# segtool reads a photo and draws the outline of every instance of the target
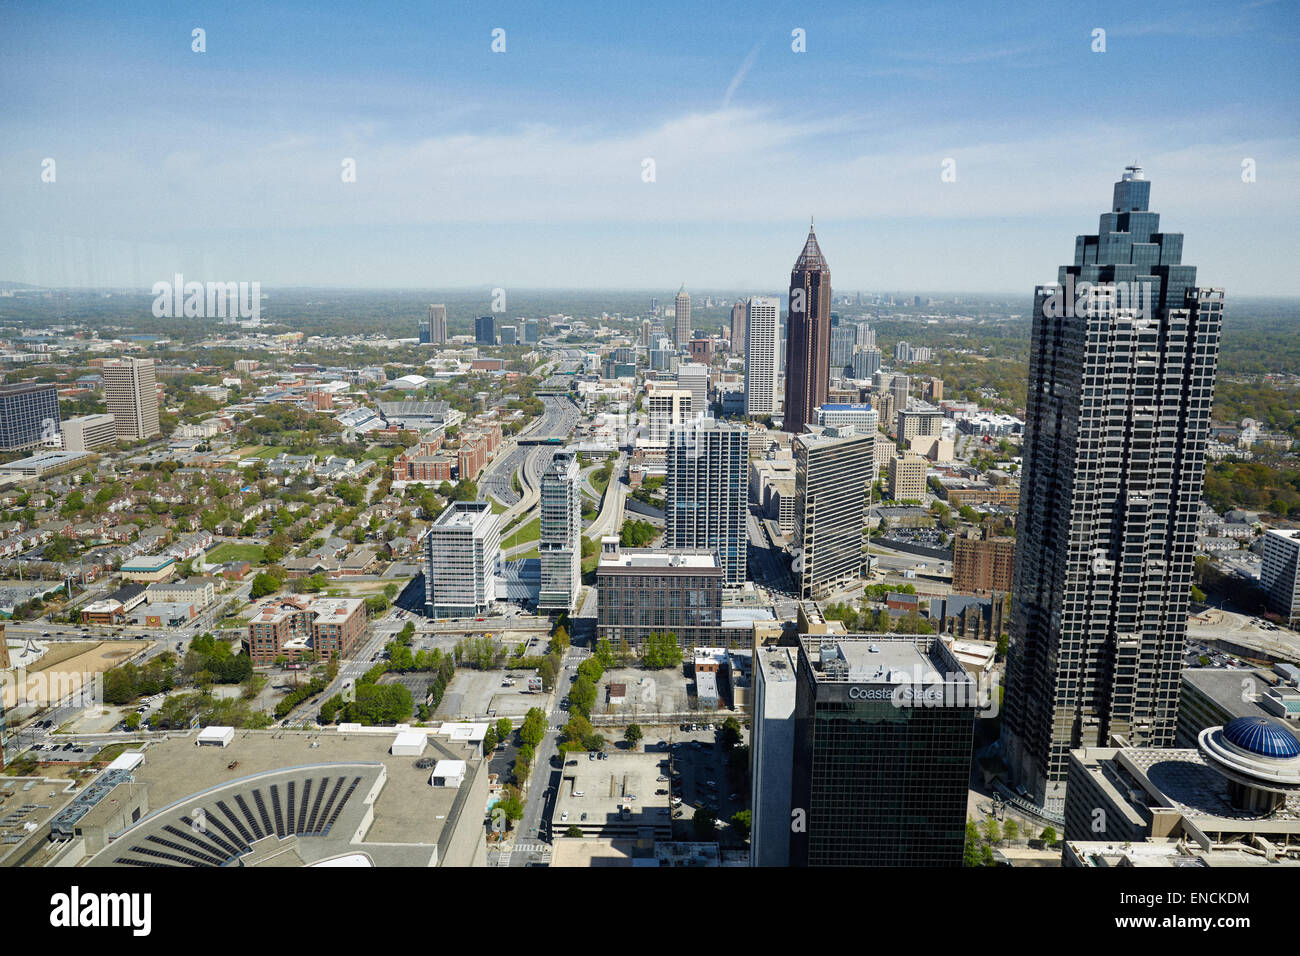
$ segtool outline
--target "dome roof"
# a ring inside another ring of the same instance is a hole
[[[1232,744],[1253,754],[1278,759],[1285,759],[1300,756],[1300,740],[1286,728],[1275,722],[1263,717],[1239,717],[1228,723],[1222,731],[1223,739]]]

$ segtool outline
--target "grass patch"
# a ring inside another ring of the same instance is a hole
[[[253,564],[261,563],[264,551],[263,546],[250,544],[237,544],[226,542],[206,554],[204,560],[209,563],[222,563],[231,561],[246,560]]]
[[[494,514],[500,514],[505,511],[507,506],[498,501],[494,498],[489,498],[492,512]]]
[[[527,523],[518,526],[508,534],[503,536],[501,542],[502,548],[512,548],[522,544],[540,540],[540,516]]]
[[[291,451],[290,446],[264,446],[250,456],[243,457],[254,457],[269,460],[274,458],[283,453],[288,453]]]
[[[609,480],[608,476],[603,471],[599,470],[591,475],[589,481],[590,485],[603,495]]]

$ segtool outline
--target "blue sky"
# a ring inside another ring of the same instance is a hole
[[[471,287],[781,288],[813,214],[838,289],[1016,292],[1053,278],[1080,232],[1094,232],[1122,166],[1137,159],[1145,167],[1164,229],[1186,233],[1185,255],[1204,283],[1247,294],[1299,294],[1300,222],[1300,13],[1295,3],[1013,4],[698,4],[658,2],[633,5],[470,4],[5,4],[0,21],[0,279],[51,285],[147,286],[178,271],[195,280],[258,280],[264,285]],[[206,53],[191,52],[193,28],[206,30]],[[505,29],[506,53],[491,52],[492,29]],[[56,182],[40,182],[43,159],[55,159]],[[356,161],[356,183],[340,181],[343,160]],[[806,31],[806,53],[791,51],[793,29]],[[1093,29],[1105,29],[1106,52],[1091,51]],[[1256,182],[1242,183],[1241,162],[1255,160]],[[956,182],[940,181],[946,158],[955,160]],[[655,160],[655,182],[641,180],[644,159]]]

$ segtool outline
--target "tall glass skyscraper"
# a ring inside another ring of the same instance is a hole
[[[785,400],[783,416],[784,431],[795,433],[802,431],[804,426],[815,422],[814,409],[825,403],[829,387],[831,278],[829,268],[821,252],[812,225],[804,247],[792,270],[790,283],[785,364]]]
[[[1114,188],[1112,210],[1101,215],[1099,233],[1076,238],[1074,264],[1060,267],[1057,285],[1035,289],[1026,427],[1002,746],[1004,756],[1017,779],[1041,806],[1062,808],[1070,749],[1105,745],[1112,734],[1123,734],[1133,746],[1168,747],[1174,738],[1196,534],[1223,307],[1223,290],[1195,288],[1195,267],[1181,264],[1182,234],[1159,232],[1159,216],[1148,209],[1150,185],[1138,167],[1129,167]]]
[[[15,450],[31,448],[50,443],[60,434],[60,418],[57,388],[53,382],[30,382],[0,386],[0,450]]]

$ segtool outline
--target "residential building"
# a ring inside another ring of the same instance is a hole
[[[425,580],[427,613],[433,617],[471,617],[489,611],[495,600],[495,578],[500,562],[500,531],[498,518],[487,501],[452,501],[433,523],[425,539]]]
[[[540,536],[538,545],[541,565],[541,581],[538,604],[539,611],[569,612],[576,609],[577,598],[581,587],[581,549],[582,535],[580,470],[574,453],[563,451],[554,455],[542,476],[540,494]]]
[[[1013,584],[1015,538],[997,538],[981,539],[959,536],[953,540],[953,565],[952,588],[955,593],[982,594],[1011,591]]]
[[[772,415],[776,410],[776,384],[777,332],[779,324],[779,300],[774,297],[756,297],[749,298],[745,306],[746,313],[742,325],[746,328],[745,365],[745,415],[752,418]]]
[[[672,429],[668,448],[665,485],[666,506],[664,547],[670,549],[713,549],[717,551],[728,585],[740,586],[745,580],[748,542],[747,526],[748,430],[741,424],[724,423],[710,418],[698,418]]]
[[[293,662],[307,656],[319,660],[350,658],[363,641],[366,628],[367,613],[364,599],[295,595],[268,599],[255,611],[248,626],[247,650],[255,665],[271,664],[281,657]]]

